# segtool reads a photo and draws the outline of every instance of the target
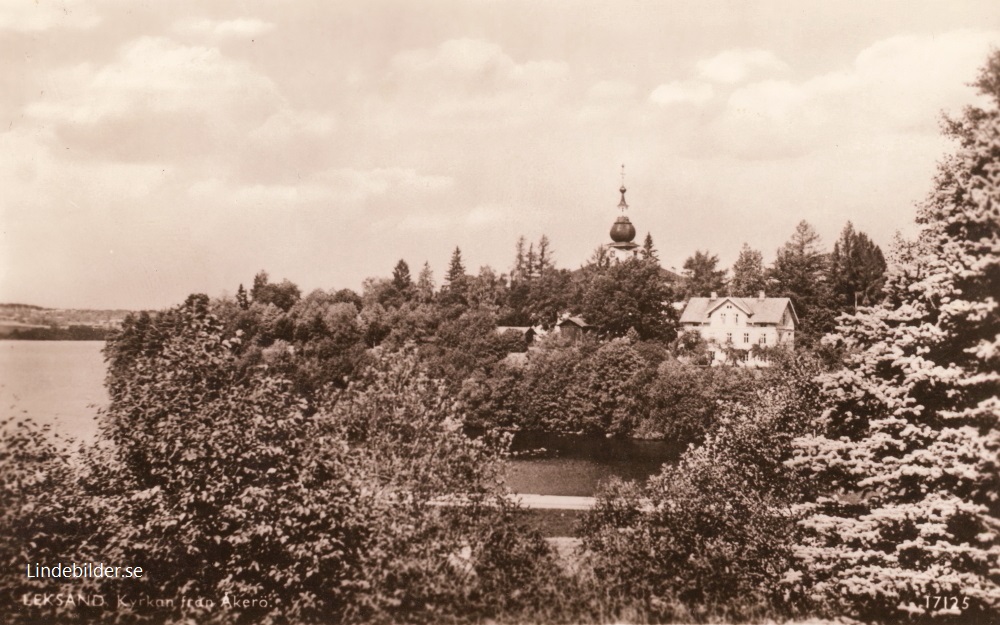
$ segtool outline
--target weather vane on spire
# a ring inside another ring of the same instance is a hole
[[[622,164],[621,177],[622,182],[620,187],[621,199],[618,208],[624,213],[628,206],[628,205],[625,199],[625,194],[626,190],[624,182],[625,178],[625,166],[626,165]]]

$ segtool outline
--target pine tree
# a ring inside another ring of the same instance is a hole
[[[417,293],[421,300],[426,303],[431,301],[434,295],[435,287],[432,271],[429,262],[425,262],[418,276],[416,287]]]
[[[992,101],[987,109],[967,108],[960,119],[947,121],[946,132],[958,141],[958,152],[940,165],[934,188],[918,211],[918,241],[898,247],[886,285],[888,302],[845,319],[833,338],[850,348],[844,368],[826,377],[823,383],[833,403],[818,434],[798,439],[793,463],[821,492],[804,509],[808,540],[800,547],[801,567],[792,575],[843,612],[862,620],[901,621],[907,613],[945,622],[994,623],[1000,610],[1000,389],[1000,112],[1000,52],[994,53],[976,85]]]
[[[886,268],[885,258],[880,248],[864,233],[855,231],[852,223],[848,222],[834,246],[830,259],[830,283],[839,307],[843,309],[853,309],[860,305],[868,306],[878,303],[881,297]]]
[[[457,246],[453,252],[445,278],[448,288],[453,289],[459,287],[465,281],[466,275],[466,271],[462,260],[460,248]]]
[[[763,263],[763,256],[761,252],[752,248],[745,242],[733,267],[733,276],[729,284],[729,291],[731,295],[738,297],[756,297],[761,291],[765,291],[766,285],[765,271]]]
[[[684,286],[687,297],[709,297],[713,292],[718,293],[723,292],[726,284],[726,269],[718,270],[719,256],[711,254],[707,251],[696,251],[694,255],[688,258],[683,265],[684,275]]]
[[[547,236],[543,234],[540,239],[538,244],[537,265],[537,272],[539,276],[554,268],[552,257],[551,244]]]
[[[525,270],[526,256],[525,250],[526,240],[523,235],[518,238],[516,245],[516,250],[515,263],[511,278],[512,278],[512,281],[516,281],[525,279],[526,269]]]
[[[538,261],[537,255],[534,248],[534,244],[530,244],[526,258],[525,267],[525,276],[529,280],[537,275]]]
[[[249,302],[248,295],[242,283],[240,283],[237,292],[236,296],[236,300],[237,304],[241,309],[246,310],[249,308]]]
[[[642,258],[646,260],[651,260],[659,263],[659,258],[658,253],[654,246],[653,239],[650,233],[647,232],[642,248]]]
[[[790,239],[778,252],[768,276],[771,291],[778,297],[790,297],[801,324],[798,335],[808,343],[816,341],[833,328],[835,318],[832,293],[829,287],[828,255],[820,249],[820,237],[807,221],[800,221]]]
[[[413,285],[412,279],[408,265],[402,258],[396,265],[393,271],[393,275],[392,282],[395,289],[401,293],[405,293],[412,289]]]

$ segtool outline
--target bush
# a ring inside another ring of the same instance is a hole
[[[96,614],[74,608],[20,606],[12,621],[91,619],[218,622],[406,622],[469,620],[491,614],[519,621],[558,602],[560,571],[542,538],[523,527],[516,510],[502,496],[499,461],[506,441],[491,436],[471,441],[460,430],[461,419],[441,385],[424,375],[412,352],[383,356],[357,384],[321,402],[322,411],[308,417],[290,382],[262,367],[238,367],[238,337],[228,337],[202,302],[191,302],[149,322],[141,338],[127,332],[109,344],[111,406],[102,417],[98,444],[72,457],[46,444],[44,434],[30,429],[5,429],[0,445],[0,468],[4,479],[3,558],[8,565],[0,580],[8,597],[41,589],[23,576],[23,562],[101,562],[142,567],[147,574],[140,580],[81,580],[61,584],[59,590],[175,600],[171,606],[108,607]],[[258,605],[243,609],[223,609],[223,599],[258,599]],[[213,600],[215,607],[199,608],[180,602],[180,598]],[[457,494],[462,505],[439,505],[440,497]]]
[[[811,380],[818,366],[809,358],[766,377],[748,402],[727,404],[721,412],[719,428],[706,436],[704,443],[687,451],[676,466],[667,466],[643,485],[613,483],[598,494],[596,507],[584,518],[583,541],[597,584],[605,590],[607,602],[621,613],[641,614],[652,620],[752,620],[787,615],[801,594],[791,594],[783,578],[791,563],[795,524],[792,507],[804,487],[783,463],[790,456],[793,437],[807,428],[817,413]]]

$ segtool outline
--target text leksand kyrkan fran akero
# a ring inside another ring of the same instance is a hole
[[[122,566],[113,566],[102,563],[65,564],[45,565],[37,563],[28,563],[26,567],[26,578],[62,578],[66,579],[77,578],[140,578],[144,575],[142,567]]]

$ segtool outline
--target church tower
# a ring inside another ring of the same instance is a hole
[[[622,165],[622,184],[620,188],[621,198],[617,208],[622,212],[616,219],[610,231],[611,243],[606,244],[606,248],[610,256],[618,261],[623,261],[637,257],[639,246],[634,240],[636,235],[636,230],[625,213],[629,207],[625,198],[626,189],[624,185],[624,165]]]

